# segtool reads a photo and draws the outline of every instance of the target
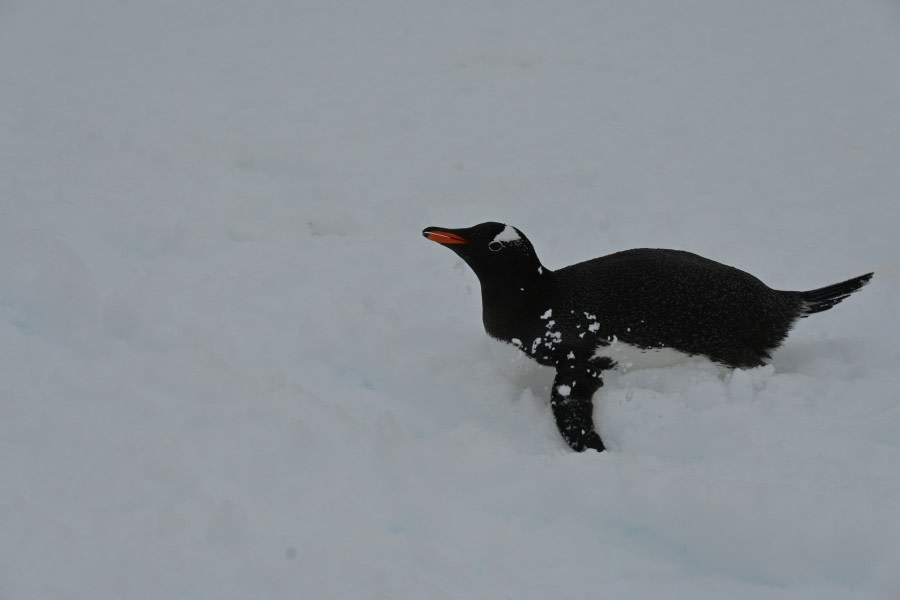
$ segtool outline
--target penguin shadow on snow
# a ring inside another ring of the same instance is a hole
[[[604,385],[604,374],[667,367],[693,362],[711,362],[724,370],[747,369],[767,365],[799,319],[830,309],[871,281],[872,273],[809,291],[776,291],[746,272],[685,251],[661,249],[630,249],[551,271],[542,265],[530,241],[514,226],[489,221],[469,228],[427,227],[423,236],[452,250],[475,272],[481,287],[483,325],[499,367],[509,378],[538,392],[549,384],[550,403],[558,431],[572,449],[604,451],[605,446],[594,425],[593,395]],[[747,396],[746,377],[737,370],[731,377],[732,396]],[[779,355],[780,371],[799,359],[797,354]]]

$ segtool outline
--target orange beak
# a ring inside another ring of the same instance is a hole
[[[423,235],[428,239],[435,242],[446,245],[461,244],[469,244],[468,240],[454,233],[436,230],[427,231],[423,231]]]

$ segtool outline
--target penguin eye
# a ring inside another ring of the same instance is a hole
[[[490,250],[495,252],[501,250],[504,246],[503,242],[497,241],[493,241],[488,244],[488,247]]]

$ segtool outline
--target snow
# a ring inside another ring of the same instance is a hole
[[[0,4],[0,558],[0,598],[571,598],[894,599],[900,596],[900,269],[900,101],[900,14],[888,0],[768,2],[575,2],[379,2],[13,0]],[[550,269],[630,247],[678,247],[745,269],[778,289],[811,289],[875,270],[873,283],[830,311],[802,320],[768,367],[722,374],[711,365],[695,364],[610,374],[597,398],[595,418],[610,452],[573,454],[555,432],[546,392],[509,383],[490,358],[475,275],[419,234],[431,222],[473,224],[498,219],[522,229]]]

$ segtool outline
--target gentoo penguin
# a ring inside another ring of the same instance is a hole
[[[451,229],[431,226],[423,230],[423,237],[449,247],[472,268],[481,283],[483,323],[488,336],[541,365],[556,369],[550,393],[551,408],[561,435],[575,451],[604,450],[604,445],[594,426],[592,396],[603,384],[602,375],[605,370],[669,365],[690,357],[704,357],[727,368],[749,368],[764,364],[800,317],[827,310],[864,286],[874,273],[806,292],[773,290],[747,272],[684,251],[663,249],[632,249],[611,254],[552,271],[541,264],[530,241],[516,227],[489,221],[469,228]]]

